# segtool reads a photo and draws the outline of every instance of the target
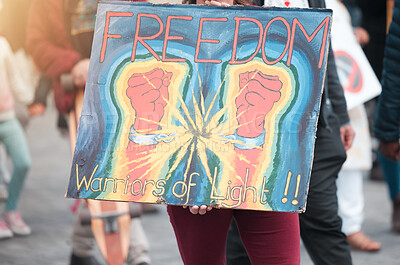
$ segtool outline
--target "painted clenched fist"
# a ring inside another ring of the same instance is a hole
[[[128,81],[129,86],[126,92],[128,98],[130,98],[132,107],[136,112],[136,119],[134,125],[134,130],[157,130],[159,126],[158,123],[164,115],[164,109],[169,98],[168,89],[171,79],[172,73],[164,71],[163,69],[157,68],[145,73],[136,73],[132,75]]]
[[[240,92],[235,101],[237,109],[237,120],[239,124],[239,127],[236,134],[243,137],[256,137],[262,134],[264,129],[264,122],[266,114],[271,110],[275,102],[279,100],[281,96],[282,83],[277,76],[266,75],[256,69],[255,71],[246,72],[239,75],[239,82]]]

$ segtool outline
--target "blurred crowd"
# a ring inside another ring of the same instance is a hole
[[[97,1],[82,0],[0,0],[0,200],[5,202],[0,219],[0,239],[6,239],[15,236],[28,236],[31,232],[18,209],[18,203],[31,163],[29,147],[25,134],[31,118],[45,113],[47,101],[54,101],[58,112],[58,119],[54,121],[61,132],[73,142],[74,138],[71,126],[76,126],[78,115],[75,104],[76,95],[83,91],[88,73],[89,61],[94,29]],[[392,205],[391,229],[400,236],[400,188],[398,134],[393,137],[385,129],[390,122],[395,123],[392,127],[399,128],[400,116],[394,113],[391,121],[377,113],[378,95],[350,110],[350,123],[354,127],[367,127],[367,133],[359,144],[368,148],[365,156],[352,158],[352,154],[348,152],[348,159],[363,159],[363,166],[355,167],[348,164],[343,167],[337,180],[339,213],[343,221],[342,230],[352,248],[364,251],[378,251],[382,245],[363,233],[362,228],[364,208],[362,182],[366,179],[387,182]],[[382,83],[385,97],[391,99],[400,93],[388,94],[384,90],[394,82],[400,87],[400,76],[395,80],[388,76],[391,72],[384,68],[385,48],[389,26],[392,19],[394,1],[374,0],[344,0],[339,4],[344,6],[355,37],[366,56],[378,80],[386,80]],[[90,226],[82,223],[79,217],[87,208],[84,202],[78,201],[74,210],[77,214],[72,237],[71,264],[98,264],[92,253],[94,241]],[[148,254],[149,244],[140,222],[140,217],[134,217],[131,223],[132,234],[127,264],[133,265],[150,265],[151,261]],[[385,59],[386,66],[400,68],[400,56],[392,51],[394,63]],[[380,105],[381,110],[389,116],[393,109]],[[400,41],[388,38],[389,42],[395,46],[400,46]],[[153,210],[150,205],[150,209],[139,209],[139,216],[142,211]],[[399,5],[395,15],[399,21]],[[372,128],[376,122],[377,130]],[[379,120],[375,121],[377,115]]]

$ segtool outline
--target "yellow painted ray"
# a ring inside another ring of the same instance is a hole
[[[209,141],[205,138],[200,136],[198,139],[199,141],[197,145],[198,146],[199,146],[199,142],[202,142],[202,148],[197,148],[197,153],[201,163],[203,166],[206,172],[206,174],[210,183],[212,183],[213,179],[212,181],[211,173],[210,169],[208,165],[208,161],[206,151],[206,142]],[[214,188],[214,192],[218,192],[215,186]]]
[[[207,132],[210,133],[216,132],[215,131],[215,130],[219,125],[218,123],[220,118],[224,115],[226,110],[231,103],[232,105],[232,101],[235,101],[236,99],[247,86],[249,84],[247,83],[243,89],[239,90],[237,94],[231,98],[229,99],[227,99],[227,101],[224,107],[215,114],[212,118],[208,124],[207,122],[206,128],[208,128]],[[249,110],[244,110],[246,111],[242,111],[236,118],[237,119],[246,113]],[[236,128],[235,129],[239,128],[239,127],[250,123],[254,121],[255,119],[254,120],[239,126]],[[253,74],[254,75],[250,78],[254,78],[257,72]],[[220,133],[226,133],[225,129],[224,132],[220,131],[222,132]]]
[[[164,127],[168,126],[167,124],[155,121],[145,118],[138,118],[136,119],[144,121],[158,125],[162,127]],[[139,131],[147,131],[151,129],[144,129],[142,130],[136,130]]]
[[[217,112],[206,125],[205,127],[206,129],[206,133],[212,132],[210,131],[215,128],[219,125],[219,121],[220,119],[225,113],[228,108],[228,105],[225,105],[222,109]]]
[[[166,128],[162,128],[158,130],[150,132],[152,133],[150,134],[168,134],[175,133],[179,135],[183,135],[187,133],[188,131],[184,128],[185,127],[172,125]],[[143,133],[138,133],[141,134]],[[142,134],[145,135],[147,134]]]
[[[221,124],[218,124],[218,126],[213,128],[209,131],[209,134],[217,134],[221,133],[225,135],[226,134],[231,133],[231,131],[235,131],[237,129],[241,127],[249,124],[255,121],[253,120],[250,121],[239,125],[239,124],[233,128],[233,129],[228,126],[229,127],[225,126],[224,127],[225,123]],[[243,112],[238,116],[239,118],[243,113]]]
[[[201,111],[204,116],[205,114],[204,96],[202,91],[200,91],[201,95],[200,102]]]
[[[143,160],[151,158],[153,155],[155,151],[155,149],[150,149],[152,150],[146,150],[142,152],[136,154],[136,156],[140,156],[139,158],[132,160],[128,161],[127,163],[119,165],[122,167],[125,166],[128,166],[134,163],[137,163],[143,161]],[[140,148],[142,146],[148,146],[146,145],[139,145],[138,143],[137,148]]]
[[[165,154],[158,157],[156,156],[151,157],[150,161],[144,164],[146,165],[141,165],[128,172],[130,172],[148,165],[152,165],[138,178],[141,179],[147,175],[158,167],[163,165],[171,155],[175,153],[177,150],[182,149],[179,145],[177,148],[171,148],[171,150]],[[189,139],[188,143],[190,141]],[[186,142],[185,145],[187,144]],[[167,177],[166,180],[168,179]]]
[[[195,149],[194,151],[195,144],[194,146],[193,140],[190,144],[190,151],[189,155],[186,169],[184,175],[184,181],[186,181],[188,172],[190,168],[191,164],[191,163]]]
[[[224,166],[224,171],[229,170],[229,172],[224,174],[226,174],[229,176],[234,176],[234,178],[238,180],[241,184],[245,184],[243,178],[236,173],[237,171],[235,167],[236,166],[235,159],[231,159],[238,155],[239,160],[243,160],[244,161],[250,165],[256,167],[256,165],[250,163],[252,162],[248,160],[242,154],[238,154],[232,149],[233,150],[228,152],[231,153],[227,155],[226,152],[214,151],[214,154],[218,156],[218,157],[222,162]],[[216,143],[220,143],[215,139],[209,139],[216,142]]]
[[[226,111],[241,93],[241,89],[235,96],[227,99],[225,103],[225,106],[214,115],[208,123],[207,121],[206,127],[208,132],[211,132],[211,130],[217,127],[220,119],[225,113]],[[245,113],[246,112],[241,112],[236,118],[238,119],[239,117]],[[204,119],[205,121],[207,120],[205,119]]]
[[[169,110],[173,116],[177,118],[178,120],[186,130],[189,130],[189,126],[184,118],[176,107],[168,100],[163,97],[164,101],[165,99],[166,104],[170,106],[170,108]]]
[[[140,156],[145,155],[145,156],[137,158],[138,159],[130,160],[130,161],[126,163],[121,165],[122,166],[127,166],[131,164],[140,162],[146,159],[152,158],[151,157],[158,153],[157,148],[155,148],[153,149],[144,151],[136,154],[138,156]],[[171,136],[169,136],[162,139],[166,140],[174,138],[178,138],[178,140],[183,138],[184,139],[190,135],[190,136],[193,135],[186,132],[182,134],[177,133],[179,134]],[[142,145],[138,144],[137,146],[138,148],[142,146],[148,146],[146,145]],[[177,147],[176,149],[178,149]]]
[[[211,172],[208,165],[208,161],[206,151],[206,145],[204,141],[205,138],[204,138],[200,136],[198,137],[197,148],[197,154],[206,172],[206,174],[210,182],[211,184],[212,182]]]
[[[130,160],[130,161],[124,164],[120,165],[121,167],[128,166],[135,163],[138,163],[144,160],[148,160],[151,156],[151,154],[146,154],[148,155],[142,156],[134,160]]]
[[[196,127],[201,133],[201,129],[203,128],[204,123],[202,115],[198,104],[194,96],[194,92],[192,88],[192,99],[194,107],[195,113],[195,117]]]
[[[173,164],[168,172],[166,179],[167,181],[171,176],[172,172],[175,171],[178,166],[183,159],[187,152],[187,149],[191,142],[192,142],[193,138],[190,138],[182,147],[177,150],[179,150],[175,160]],[[171,156],[173,154],[172,152]]]
[[[129,164],[132,164],[136,162],[139,162],[145,159],[148,159],[148,161],[137,166],[133,169],[131,169],[128,173],[141,168],[150,164],[156,163],[159,161],[165,161],[182,146],[178,145],[171,145],[171,147],[169,151],[165,153],[163,153],[157,152],[157,149],[152,149],[148,155],[142,158],[139,158],[133,161],[130,161]],[[187,138],[187,137],[188,136],[184,137]]]
[[[195,65],[198,76],[199,84],[200,91],[202,88],[201,82],[203,81],[201,81],[200,72],[199,74],[197,63]]]
[[[231,128],[229,127],[228,126],[225,130],[224,128],[224,124],[223,124],[216,127],[209,132],[210,134],[221,133],[223,134],[230,133]],[[234,130],[239,129],[239,128],[247,125],[254,122],[257,119],[254,119],[242,124],[239,124],[232,129]],[[241,116],[242,113],[237,117]]]
[[[209,116],[212,108],[215,103],[217,97],[223,84],[224,84],[225,80],[229,73],[230,72],[227,72],[222,81],[216,92],[216,93],[211,103],[209,108],[208,109],[207,113],[204,119],[205,122],[207,122]],[[238,59],[238,55],[239,55],[242,48],[242,46],[239,50],[237,57]],[[255,76],[254,74],[253,78]],[[237,98],[235,97],[234,97],[235,99]],[[225,104],[228,105],[230,104]],[[247,87],[247,84],[246,85]]]
[[[254,149],[258,149],[262,150],[263,149],[259,146],[250,145],[245,143],[245,142],[238,140],[231,139],[227,138],[225,138],[221,136],[214,134],[213,137],[215,139],[219,139],[221,141],[225,141],[230,143],[234,143],[245,146],[250,147],[252,147]]]
[[[197,128],[195,124],[190,115],[189,110],[188,110],[186,105],[182,97],[179,94],[178,99],[180,100],[182,108],[184,111],[187,117],[187,118],[192,126],[194,130],[195,129]]]
[[[213,106],[216,100],[221,88],[222,88],[223,83],[224,85],[225,80],[228,75],[228,72],[224,77],[220,85],[217,90],[213,99],[207,111],[206,115],[204,119],[204,121],[207,121]]]
[[[238,154],[238,157],[240,161],[244,161],[249,164],[252,163],[247,159],[246,158],[243,154]]]
[[[253,78],[261,71],[255,70],[252,76],[249,77],[249,80],[253,79]],[[245,89],[246,89],[249,84],[249,82],[247,82],[243,88],[239,90],[239,92],[237,96],[235,98]]]
[[[142,73],[143,78],[146,79],[146,80],[153,88],[157,90],[157,88],[147,77],[147,75],[146,77],[144,73]]]
[[[256,164],[252,164],[250,160],[249,160],[242,154],[238,154],[238,157],[240,161],[244,161],[248,164],[254,167],[255,167],[259,166]]]
[[[234,164],[234,163],[232,159],[233,158],[235,157],[236,153],[233,148],[228,151],[229,152],[223,151],[218,151],[220,150],[224,150],[226,146],[226,144],[220,143],[222,142],[217,140],[217,139],[210,138],[205,140],[206,144],[209,142],[213,143],[220,147],[221,148],[216,148],[215,150],[211,150],[223,163],[225,168],[226,165],[230,170],[235,171],[235,170],[234,166],[231,165]]]

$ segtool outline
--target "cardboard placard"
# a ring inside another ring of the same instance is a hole
[[[98,11],[88,79],[68,189],[66,197],[158,203],[177,205],[210,205],[229,208],[296,212],[304,211],[313,156],[316,128],[325,72],[331,17],[331,10],[243,7],[219,7],[188,5],[159,5],[125,2],[100,2]]]

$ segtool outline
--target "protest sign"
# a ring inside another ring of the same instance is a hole
[[[381,94],[381,85],[360,45],[356,40],[351,23],[351,19],[347,11],[345,6],[336,0],[327,0],[326,3],[328,8],[334,9],[332,32],[332,46],[335,56],[339,78],[344,90],[348,109],[350,110],[361,105]]]
[[[304,211],[312,163],[316,130],[326,65],[331,17],[331,10],[243,7],[219,7],[188,5],[159,5],[125,2],[100,2],[98,11],[88,79],[68,189],[66,197],[158,203],[177,205],[209,205],[228,208],[282,211]]]

